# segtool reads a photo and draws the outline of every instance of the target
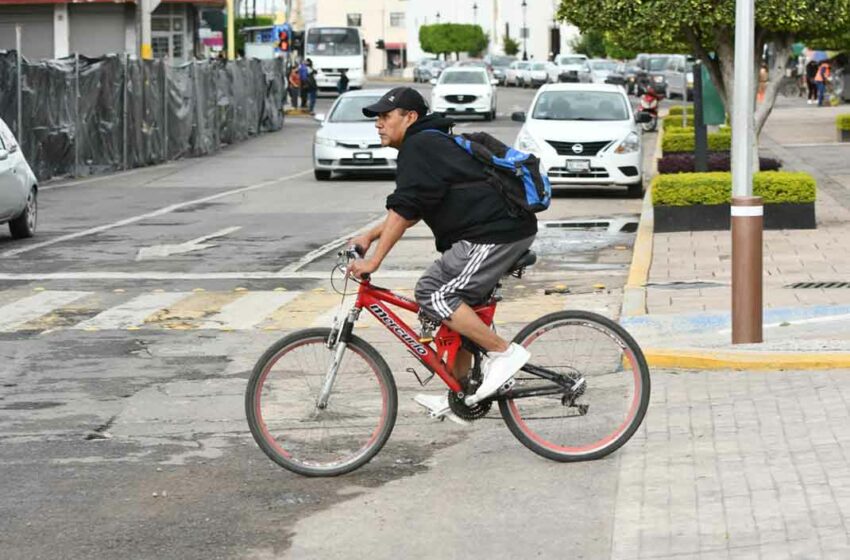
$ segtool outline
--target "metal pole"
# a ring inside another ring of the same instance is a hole
[[[695,147],[695,172],[704,172],[708,170],[707,161],[707,131],[704,119],[704,112],[702,90],[702,65],[699,61],[694,64],[694,80],[693,84]]]
[[[682,124],[683,128],[688,126],[687,125],[688,118],[687,105],[688,100],[687,95],[688,88],[687,71],[687,62],[686,60],[683,68],[682,97]]]
[[[16,95],[17,113],[16,117],[17,121],[16,125],[17,127],[16,133],[18,142],[20,146],[24,146],[24,134],[22,118],[22,84],[23,80],[22,65],[22,25],[18,24],[16,26],[16,66],[17,76]]]
[[[124,60],[123,83],[123,100],[122,123],[122,130],[123,142],[122,147],[123,169],[128,170],[128,97],[128,83],[129,61],[129,53],[125,53]]]
[[[168,161],[169,152],[168,151],[168,109],[169,105],[168,86],[168,67],[165,60],[161,60],[161,71],[163,99],[163,117],[162,132],[163,139],[162,143],[163,147],[163,161]]]
[[[80,115],[80,89],[79,54],[75,52],[75,93],[74,97],[75,101],[75,116],[74,139],[74,159],[75,163],[74,172],[75,176],[80,176],[80,130],[81,126]]]
[[[228,60],[234,60],[236,56],[235,43],[235,19],[234,0],[226,0],[227,20],[227,56]]]
[[[732,239],[732,344],[761,342],[763,338],[762,311],[762,243],[763,209],[761,198],[752,196],[752,171],[754,136],[754,0],[736,0],[735,68],[732,119],[732,203],[731,207]]]

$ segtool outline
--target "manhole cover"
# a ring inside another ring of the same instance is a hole
[[[821,281],[817,282],[799,282],[786,285],[785,288],[798,289],[823,289],[846,288],[850,288],[850,282],[828,282]]]

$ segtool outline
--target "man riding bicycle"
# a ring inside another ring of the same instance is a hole
[[[377,246],[371,257],[353,262],[348,271],[356,277],[375,272],[407,229],[423,219],[433,233],[440,256],[416,283],[415,298],[426,318],[436,323],[444,323],[482,348],[486,353],[482,360],[482,382],[467,404],[473,404],[496,393],[531,357],[527,350],[500,337],[478,317],[471,306],[485,303],[500,279],[532,244],[537,231],[536,219],[533,214],[512,212],[504,196],[489,183],[486,167],[463,150],[447,135],[454,122],[430,113],[422,96],[411,87],[398,87],[389,91],[376,103],[363,109],[364,116],[377,117],[376,124],[382,145],[399,149],[395,191],[386,199],[387,216],[383,223],[350,241],[365,251],[377,240]],[[414,397],[417,403],[429,409],[434,417],[445,416],[464,424],[450,409],[447,396],[423,395]],[[452,374],[464,386],[471,367],[472,355],[464,350],[459,353]]]

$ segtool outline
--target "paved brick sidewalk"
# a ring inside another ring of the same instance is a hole
[[[850,290],[830,289],[789,289],[786,285],[795,282],[828,281],[850,281],[850,254],[847,250],[850,226],[850,146],[830,143],[835,141],[834,115],[849,110],[843,107],[820,109],[805,105],[801,108],[787,108],[773,112],[762,135],[762,151],[779,156],[787,170],[813,171],[818,174],[817,230],[764,231],[764,303],[766,308],[817,305],[838,305],[850,303]],[[650,314],[682,313],[730,310],[731,252],[731,234],[727,231],[706,232],[656,233],[654,237],[653,258],[647,290],[647,307]],[[680,283],[703,282],[707,284],[689,287]]]
[[[674,373],[654,371],[651,409],[641,429],[621,452],[621,466],[614,525],[612,559],[723,559],[850,558],[850,464],[850,391],[845,372],[719,373]]]

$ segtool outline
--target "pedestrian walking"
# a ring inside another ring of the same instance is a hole
[[[806,64],[805,69],[806,82],[808,94],[807,103],[812,104],[816,102],[817,98],[817,89],[815,79],[818,69],[818,62],[812,59]]]
[[[306,59],[307,74],[306,81],[302,80],[302,91],[306,91],[306,98],[310,115],[314,114],[314,110],[316,102],[318,89],[316,78],[316,71],[313,67],[312,59]]]
[[[345,69],[340,69],[340,77],[337,84],[337,90],[340,95],[344,93],[348,90],[349,80],[347,73]]]
[[[823,107],[827,86],[831,77],[831,70],[829,60],[824,60],[818,68],[815,78],[815,82],[817,87],[818,97],[818,106]]]
[[[288,80],[289,80],[288,91],[292,107],[296,110],[300,104],[298,104],[301,88],[301,80],[298,66],[294,66],[290,72]]]
[[[300,91],[301,105],[302,109],[308,107],[307,99],[308,95],[307,86],[307,82],[309,74],[309,69],[306,63],[306,61],[302,60],[299,65],[298,68],[300,83]]]

